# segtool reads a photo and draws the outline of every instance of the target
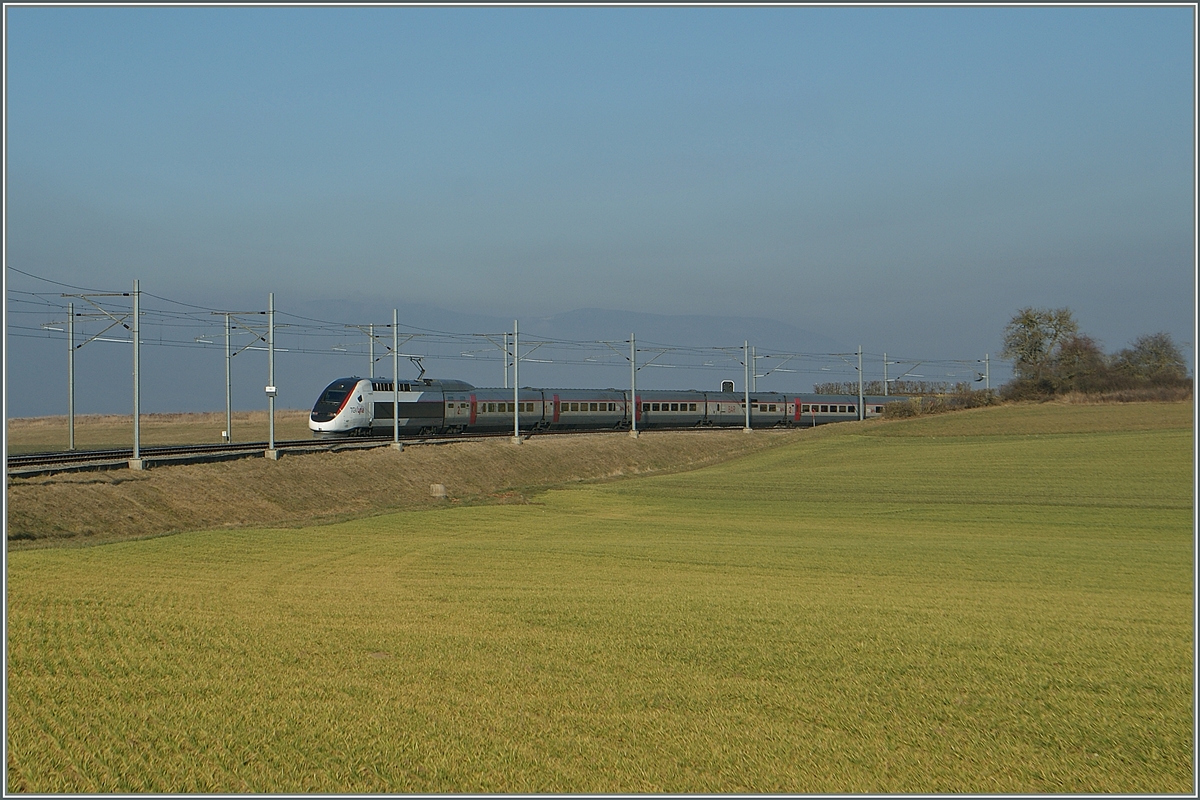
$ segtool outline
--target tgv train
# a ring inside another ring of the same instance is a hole
[[[406,435],[444,433],[513,431],[515,414],[522,432],[576,430],[618,430],[631,428],[631,410],[639,430],[699,427],[743,427],[746,423],[745,394],[734,392],[731,380],[724,383],[726,391],[666,390],[639,391],[632,405],[629,392],[616,389],[520,389],[515,399],[512,388],[477,388],[463,381],[426,379],[400,384],[397,399],[392,381],[347,377],[333,381],[320,395],[310,415],[309,426],[315,438],[335,436],[392,436],[398,399],[400,432]],[[750,393],[750,427],[807,426],[858,419],[858,397],[848,395],[784,394],[771,392]],[[886,403],[907,398],[871,396],[863,398],[866,419],[880,416]]]

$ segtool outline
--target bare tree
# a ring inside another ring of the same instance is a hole
[[[1133,341],[1132,346],[1121,351],[1114,358],[1115,368],[1121,373],[1133,378],[1156,384],[1174,383],[1187,379],[1186,363],[1180,350],[1168,333],[1157,333],[1138,337]]]
[[[1053,309],[1043,309],[1028,307],[1020,310],[1005,327],[1002,356],[1013,361],[1016,378],[1040,383],[1052,377],[1053,361],[1062,342],[1078,333],[1078,327],[1069,308]]]
[[[1064,392],[1076,391],[1087,392],[1105,389],[1108,382],[1109,370],[1108,359],[1098,343],[1091,336],[1075,334],[1062,341],[1053,360],[1053,376],[1057,391]]]

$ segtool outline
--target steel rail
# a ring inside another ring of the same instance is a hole
[[[88,467],[119,467],[134,457],[132,448],[12,454],[6,456],[6,467],[9,472],[44,474]],[[140,448],[141,459],[165,466],[174,461],[203,461],[208,455],[217,461],[221,456],[248,457],[263,455],[270,443],[258,442],[152,446]],[[344,449],[364,449],[392,445],[393,439],[382,436],[363,437],[332,437],[318,439],[275,441],[276,449],[284,451],[336,451]],[[405,446],[448,443],[511,437],[511,431],[500,432],[436,433],[413,436],[399,440]],[[596,429],[523,431],[523,437],[544,436],[582,435],[600,433],[625,433],[628,429],[623,427]],[[655,428],[662,431],[689,431],[722,430],[729,426],[682,426]]]

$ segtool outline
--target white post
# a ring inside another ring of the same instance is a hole
[[[231,362],[230,341],[231,337],[230,320],[230,316],[227,312],[225,316],[225,370],[226,392],[226,419],[225,442],[232,442],[231,417]]]
[[[274,327],[273,322],[274,314],[273,291],[269,295],[268,318],[268,386],[267,390],[269,405],[269,443],[268,456],[277,458],[275,443],[275,398],[276,392],[274,374]]]
[[[133,456],[130,462],[131,469],[142,469],[143,463],[140,454],[140,380],[139,367],[140,345],[140,287],[139,280],[134,280],[132,326],[133,356]]]
[[[505,331],[502,336],[504,367],[504,381],[503,388],[509,388],[508,378],[509,376],[509,357],[507,333]]]
[[[514,319],[514,332],[513,341],[514,345],[513,356],[514,427],[513,441],[516,445],[521,443],[519,423],[519,344],[518,321]]]
[[[858,349],[858,412],[857,416],[859,420],[865,419],[863,380],[862,355],[862,346],[860,345]]]
[[[985,389],[990,390],[990,354],[985,354]]]
[[[638,433],[636,423],[638,409],[638,405],[636,387],[636,375],[637,371],[636,360],[636,339],[635,334],[631,332],[631,340],[630,338],[631,352],[630,358],[631,364],[631,389],[629,405],[631,427],[630,434],[632,438],[638,438]]]
[[[398,396],[399,392],[398,371],[398,310],[393,308],[393,320],[392,324],[393,334],[393,418],[394,437],[393,448],[402,450],[402,445],[399,440],[399,417]]]
[[[373,381],[374,355],[374,323],[369,323],[369,360],[368,379]]]
[[[888,385],[887,370],[888,362],[885,352],[883,355],[883,395],[888,397]]]
[[[751,432],[750,397],[750,373],[751,375],[749,346],[747,339],[744,343],[745,381],[744,385],[745,409],[745,423],[744,432],[748,433]]]
[[[750,356],[751,358],[751,390],[756,393],[757,391],[757,365],[756,348],[751,346]]]
[[[75,450],[74,402],[74,309],[73,303],[68,303],[68,321],[67,325],[68,339],[68,402],[69,434],[69,450]]]

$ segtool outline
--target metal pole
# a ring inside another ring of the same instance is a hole
[[[630,415],[631,429],[630,433],[633,438],[637,438],[638,434],[636,423],[638,409],[638,405],[636,387],[636,375],[637,371],[636,362],[636,338],[634,333],[631,333],[630,345],[631,345],[630,355],[631,367],[631,389],[629,405]]]
[[[231,337],[230,316],[227,312],[225,316],[225,369],[226,391],[226,418],[225,441],[232,442],[231,417],[231,350],[230,343]]]
[[[888,360],[887,362],[886,351],[883,355],[883,395],[888,397],[888,385],[887,372]]]
[[[863,406],[864,401],[863,384],[862,351],[861,344],[858,349],[858,411],[857,418],[862,421],[865,417],[865,410]]]
[[[393,416],[394,439],[393,447],[400,450],[399,433],[399,417],[398,396],[399,392],[398,371],[398,318],[397,309],[393,309],[393,321],[392,325],[393,333]]]
[[[274,368],[274,304],[272,291],[269,295],[268,318],[268,363],[269,371],[268,382],[270,389],[268,394],[269,406],[269,450],[275,451],[275,391]]]
[[[504,381],[503,388],[509,388],[508,378],[509,374],[509,357],[507,333],[505,331],[502,336],[504,367]]]
[[[750,368],[749,347],[747,339],[744,343],[745,381],[744,385],[745,401],[745,423],[744,432],[751,432],[750,397],[750,376],[751,372]]]
[[[990,354],[985,354],[985,388],[990,390]]]
[[[368,379],[373,381],[373,366],[375,362],[374,357],[374,325],[372,322],[369,326],[369,360]]]
[[[757,365],[756,348],[751,346],[750,357],[751,355],[751,369],[750,373],[751,379],[751,388],[753,392],[757,392],[756,384],[757,380]]]
[[[73,303],[68,303],[68,321],[67,325],[68,339],[68,386],[69,450],[75,450],[74,400],[74,316]]]
[[[139,366],[140,344],[140,327],[139,323],[140,309],[140,295],[139,280],[134,280],[132,326],[133,348],[133,422],[134,426],[133,435],[133,461],[140,467],[140,383]]]
[[[519,346],[518,320],[514,320],[514,334],[513,341],[514,345],[513,356],[514,427],[514,435],[513,440],[515,444],[521,444],[519,424]]]

